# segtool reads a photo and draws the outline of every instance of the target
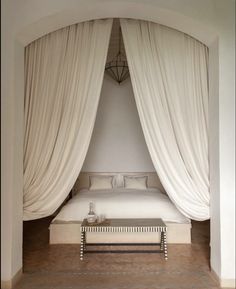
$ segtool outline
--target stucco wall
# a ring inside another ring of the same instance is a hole
[[[112,0],[19,0],[3,0],[2,5],[2,78],[2,164],[2,229],[2,280],[10,280],[22,266],[22,222],[20,218],[22,211],[22,171],[23,113],[22,109],[23,99],[23,69],[22,65],[23,57],[23,46],[35,39],[49,32],[70,24],[96,18],[119,17],[137,18],[157,22],[172,27],[189,34],[210,46],[210,54],[215,55],[212,59],[212,65],[218,68],[219,74],[210,69],[210,78],[219,89],[217,91],[211,90],[212,104],[209,111],[211,123],[210,140],[212,144],[210,154],[211,170],[211,199],[212,215],[211,254],[215,254],[211,259],[211,265],[221,279],[231,282],[235,278],[234,245],[234,226],[233,222],[235,207],[235,168],[234,164],[235,156],[234,152],[235,144],[234,130],[235,116],[235,88],[234,84],[235,74],[235,54],[234,50],[235,32],[235,0],[168,0],[128,0],[124,1]]]
[[[151,172],[155,171],[145,142],[136,106],[131,83],[130,78],[120,84],[120,85],[108,76],[105,75],[101,93],[99,105],[94,129],[89,148],[82,170],[82,171],[93,172]]]

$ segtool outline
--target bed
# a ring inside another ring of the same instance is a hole
[[[121,182],[117,185],[119,179],[122,180],[125,174],[116,174],[110,175],[114,185],[114,176],[116,180],[116,186],[109,188],[99,188],[89,189],[91,173],[81,173],[73,189],[73,197],[63,206],[50,225],[50,244],[61,244],[80,243],[80,226],[83,219],[87,216],[89,208],[89,203],[93,202],[96,215],[104,215],[108,218],[162,218],[167,225],[168,229],[167,240],[168,243],[191,243],[191,220],[181,214],[170,200],[164,190],[156,174],[152,173],[129,174],[129,177],[147,177],[147,187],[133,188],[134,187],[126,188]],[[90,233],[88,236],[88,242],[107,243],[113,242],[128,243],[135,243],[159,242],[159,238],[158,234],[150,233],[119,233],[108,234]],[[108,174],[100,174],[103,176]]]

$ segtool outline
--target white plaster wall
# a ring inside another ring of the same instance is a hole
[[[212,72],[210,78],[214,80],[219,87],[219,92],[210,95],[214,103],[219,102],[219,115],[214,107],[210,107],[210,115],[215,114],[216,122],[211,124],[210,139],[215,138],[218,144],[210,155],[211,169],[216,171],[215,176],[219,175],[219,179],[211,184],[212,200],[211,200],[213,224],[212,228],[211,253],[215,256],[211,260],[211,265],[221,279],[230,281],[235,278],[235,258],[234,254],[235,230],[233,223],[235,208],[234,202],[235,194],[235,156],[234,152],[235,144],[234,132],[235,116],[235,54],[234,50],[235,32],[235,14],[235,0],[125,0],[50,0],[2,0],[2,40],[2,78],[2,124],[1,128],[2,140],[2,182],[1,186],[2,196],[2,226],[1,230],[2,271],[2,280],[9,280],[22,266],[21,253],[17,253],[22,243],[21,219],[22,205],[20,199],[22,192],[22,151],[21,147],[23,136],[22,125],[23,121],[22,106],[23,96],[22,81],[17,82],[15,78],[19,77],[18,70],[22,71],[23,52],[22,47],[37,38],[49,32],[70,24],[96,18],[117,17],[137,18],[157,22],[172,27],[189,34],[210,46],[210,53],[220,53],[215,57],[219,60],[218,64],[219,78]],[[213,44],[218,37],[218,45]],[[217,206],[221,207],[219,212]]]
[[[151,172],[155,171],[146,145],[139,118],[136,106],[131,83],[130,78],[119,85],[112,79],[105,75],[94,129],[89,148],[82,170],[82,171],[93,172]]]
[[[220,178],[219,155],[219,80],[219,61],[218,40],[216,40],[211,46],[212,49],[209,49],[209,63],[210,69],[209,74],[210,86],[209,88],[211,97],[209,103],[210,108],[209,111],[209,129],[211,133],[211,137],[209,139],[209,150],[211,162],[210,163],[210,181],[211,185],[210,189],[211,199],[210,215],[215,217],[211,219],[211,234],[210,239],[213,240],[211,247],[211,262],[215,265],[214,270],[217,272],[221,272],[221,254],[218,253],[221,251],[221,237],[220,230],[217,229],[220,223]]]
[[[210,46],[210,106],[209,110],[210,124],[210,167],[211,189],[211,263],[213,270],[222,278],[222,287],[231,287],[235,278],[235,6],[235,1],[216,1],[216,7],[217,25],[219,36]]]
[[[2,81],[1,92],[2,96],[1,103],[1,134],[2,138],[1,149],[1,272],[2,280],[9,280],[22,268],[22,225],[23,197],[22,191],[23,185],[23,101],[24,79],[24,68],[23,63],[24,47],[14,40],[11,29],[9,32],[6,26],[8,25],[7,10],[7,6],[4,1],[2,7],[3,11],[2,16],[2,38],[3,42],[2,47]]]
[[[220,32],[219,57],[219,136],[220,184],[219,188],[220,202],[220,207],[221,245],[221,263],[226,265],[221,267],[220,275],[224,281],[222,285],[227,288],[229,279],[235,278],[235,1],[233,1],[234,6],[227,5],[224,0],[218,4],[218,25]]]

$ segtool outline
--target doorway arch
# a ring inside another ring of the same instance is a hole
[[[6,77],[6,82],[10,87],[5,87],[4,105],[8,110],[8,115],[3,114],[4,126],[3,132],[4,141],[2,149],[8,157],[4,158],[2,165],[6,172],[2,179],[7,179],[2,186],[3,195],[10,191],[11,193],[3,199],[4,206],[2,219],[10,219],[10,229],[3,223],[3,233],[7,234],[12,242],[3,241],[3,259],[5,263],[3,275],[6,281],[10,279],[22,268],[22,218],[22,197],[19,193],[19,189],[22,195],[22,180],[23,173],[22,168],[23,154],[20,146],[23,142],[23,116],[24,78],[23,74],[24,64],[24,47],[34,40],[50,32],[75,23],[102,18],[134,18],[158,23],[181,31],[194,37],[208,46],[210,53],[210,147],[210,163],[214,168],[214,172],[211,176],[211,191],[212,195],[211,206],[212,221],[211,226],[211,265],[219,278],[225,278],[224,271],[230,256],[223,257],[221,241],[223,224],[218,212],[222,210],[220,204],[221,189],[219,179],[221,179],[220,170],[221,159],[219,159],[220,139],[225,136],[219,134],[219,97],[223,98],[219,89],[219,64],[221,59],[219,53],[219,47],[225,40],[217,31],[217,26],[213,19],[209,20],[201,16],[201,9],[205,9],[202,3],[198,4],[191,2],[193,9],[185,10],[184,0],[179,1],[179,6],[175,4],[164,4],[160,1],[122,1],[117,0],[109,1],[102,1],[94,0],[89,2],[85,0],[75,1],[66,1],[59,3],[55,0],[49,3],[46,1],[38,10],[36,1],[23,5],[19,3],[19,7],[7,7],[8,17],[14,14],[13,10],[17,11],[19,15],[7,37],[8,44],[3,50],[6,60],[11,59],[9,67],[2,65],[7,70]],[[232,97],[231,97],[224,109],[232,105]],[[226,127],[232,119],[232,110],[231,118],[222,124]],[[231,139],[231,152],[234,144]],[[14,146],[18,139],[18,147]],[[227,130],[228,138],[231,131]],[[229,155],[224,155],[225,161]],[[224,239],[225,244],[223,248],[228,246]],[[10,159],[9,165],[6,163]],[[235,171],[231,171],[232,176]]]

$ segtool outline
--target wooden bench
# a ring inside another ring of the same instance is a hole
[[[163,220],[159,218],[154,219],[107,219],[101,223],[95,223],[89,224],[85,218],[82,223],[80,228],[81,234],[80,259],[83,260],[84,253],[164,253],[165,260],[168,260],[166,236],[167,232],[167,227]],[[160,243],[104,243],[86,243],[86,232],[102,233],[126,233],[124,232],[131,233],[145,233],[150,232],[157,233],[161,234]],[[109,246],[158,246],[161,248],[158,250],[88,250],[87,246]]]

